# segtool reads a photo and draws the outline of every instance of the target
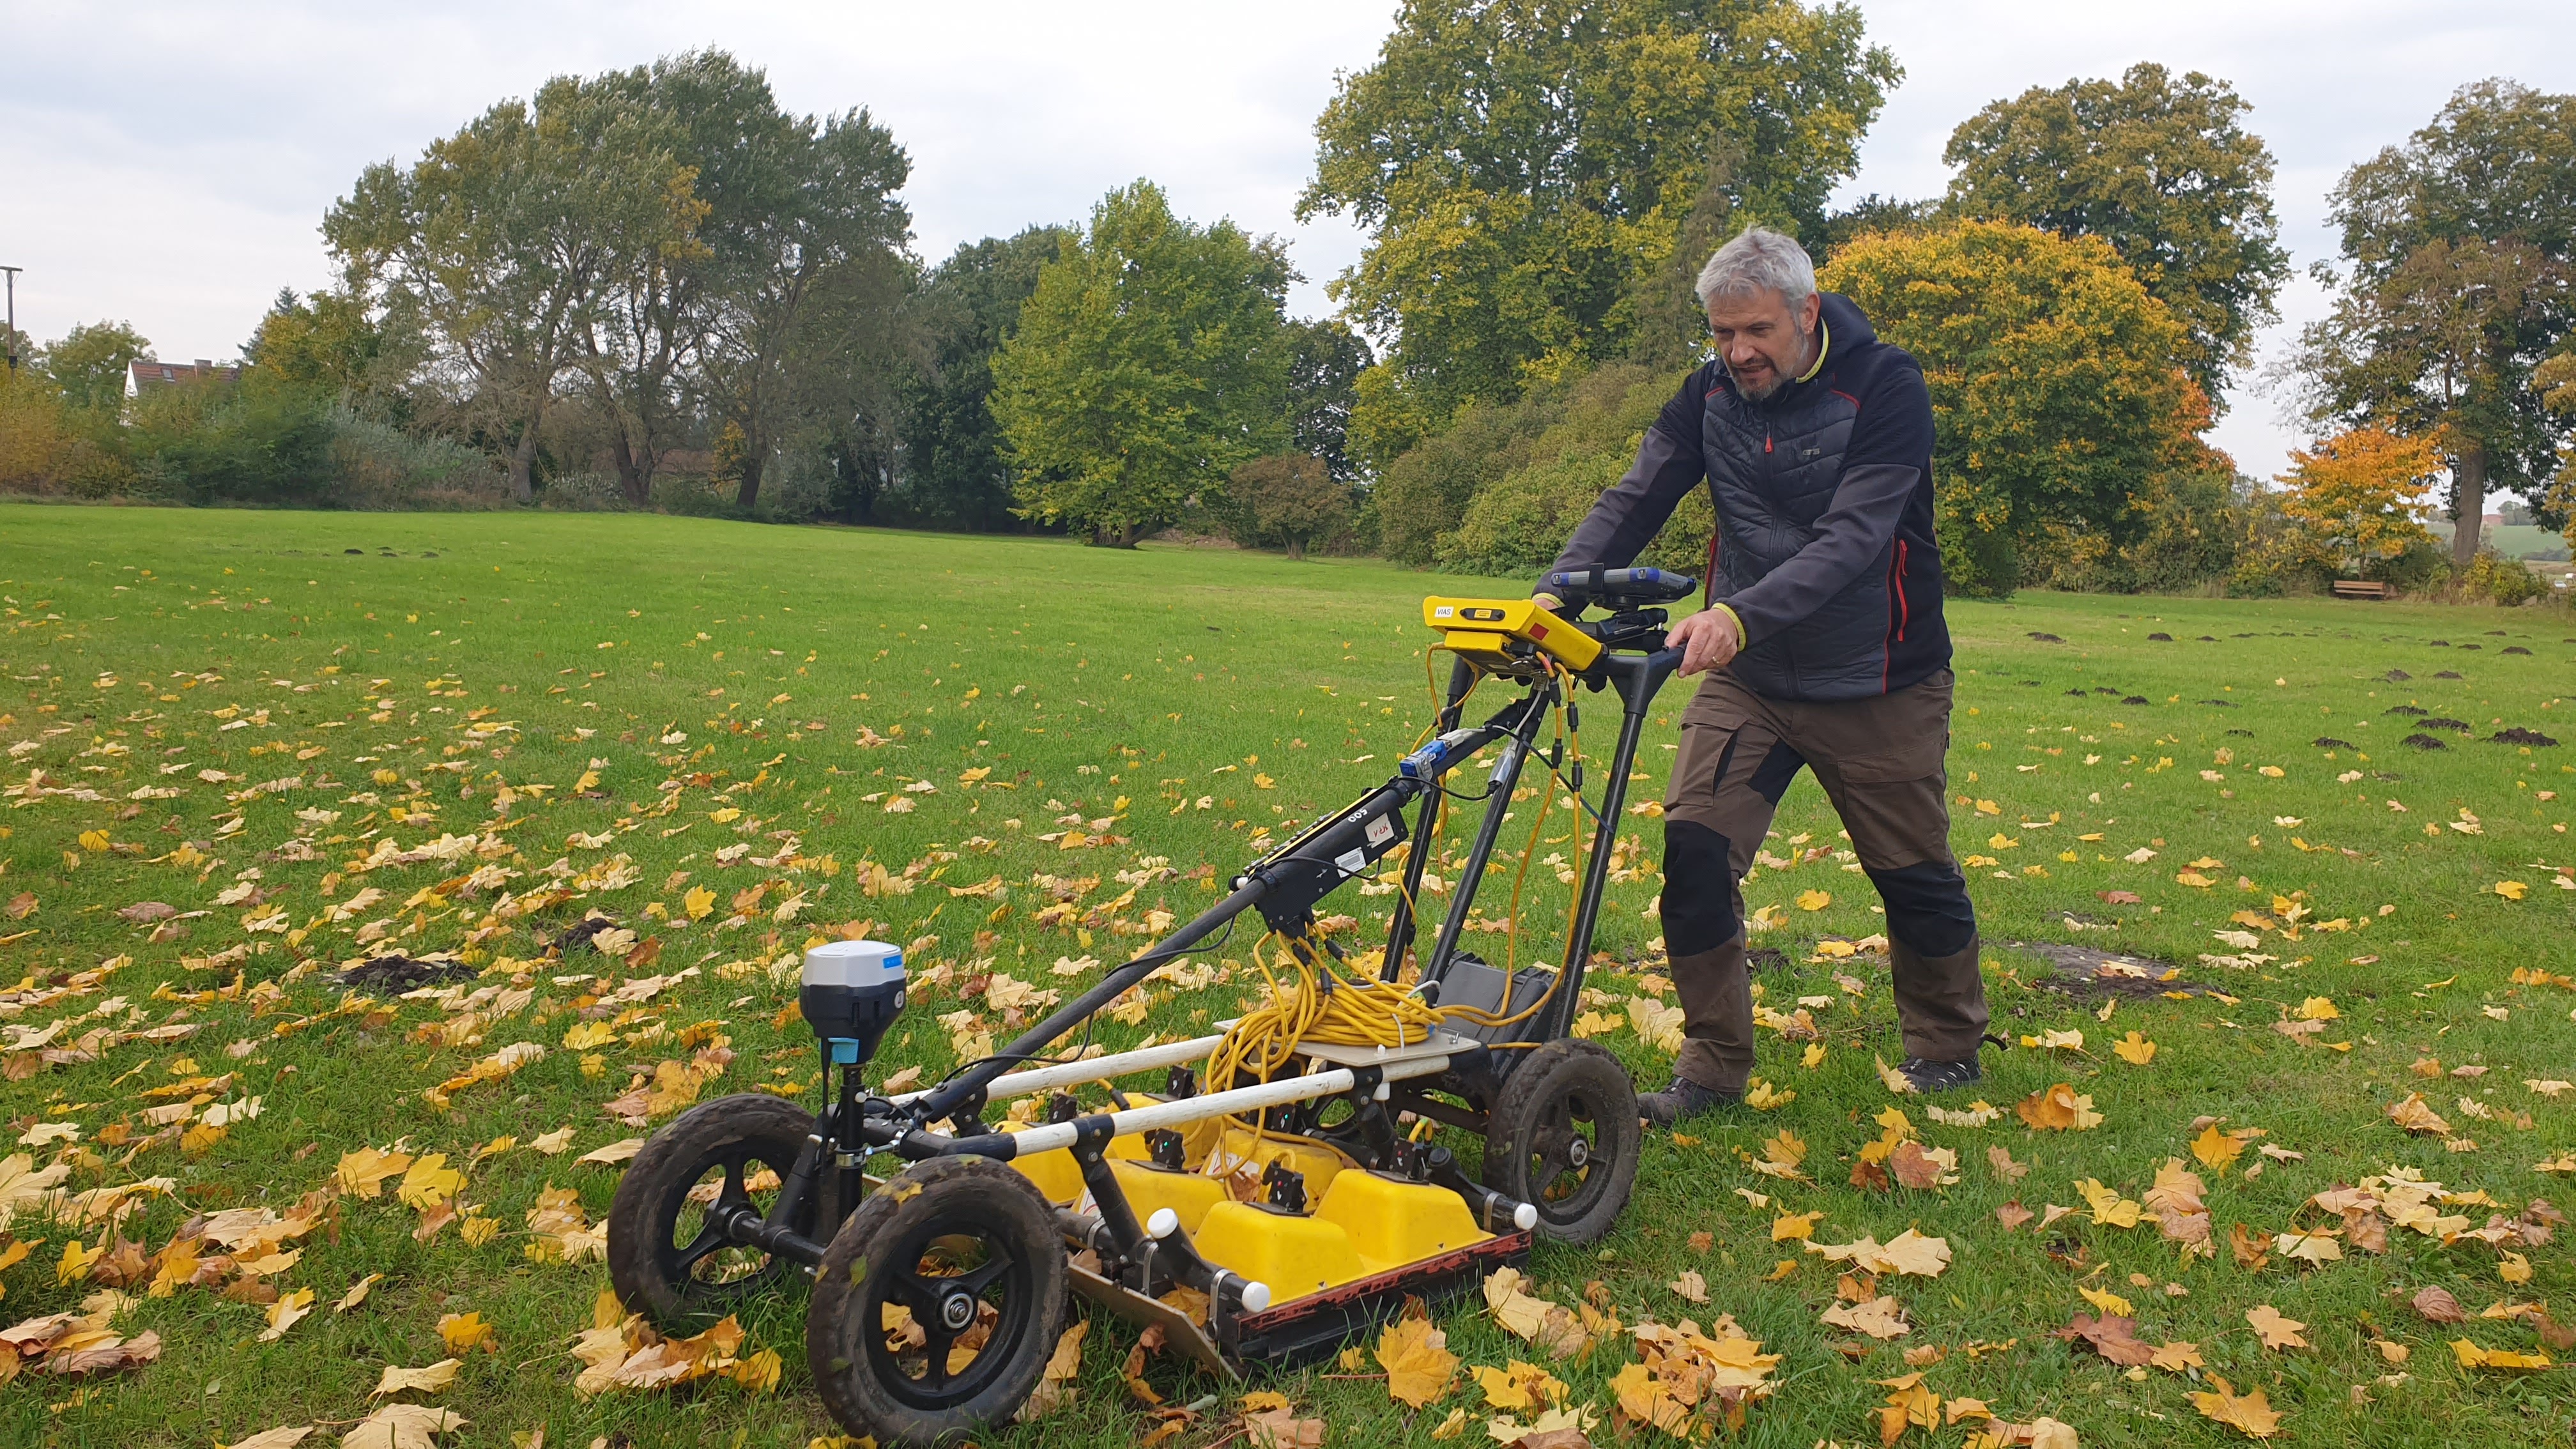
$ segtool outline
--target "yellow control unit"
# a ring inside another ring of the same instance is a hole
[[[1591,667],[1602,651],[1598,641],[1533,600],[1453,598],[1434,595],[1423,600],[1424,624],[1443,635],[1443,646],[1475,666],[1495,673],[1518,675],[1536,672],[1532,651],[1543,653],[1576,672]]]

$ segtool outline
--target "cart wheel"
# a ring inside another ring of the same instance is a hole
[[[1628,1200],[1638,1164],[1640,1132],[1633,1084],[1618,1060],[1602,1047],[1585,1040],[1561,1039],[1535,1048],[1513,1069],[1489,1117],[1482,1179],[1489,1188],[1538,1208],[1537,1232],[1553,1239],[1584,1245],[1603,1237]]]
[[[1056,1345],[1066,1304],[1066,1251],[1049,1209],[1025,1176],[997,1161],[951,1156],[914,1164],[860,1204],[830,1241],[808,1310],[807,1345],[814,1384],[827,1409],[850,1431],[891,1443],[932,1445],[1007,1422],[1035,1388]]]
[[[665,1328],[676,1329],[699,1317],[730,1312],[735,1302],[773,1287],[790,1266],[762,1250],[729,1242],[713,1225],[718,1216],[746,1206],[765,1216],[814,1128],[813,1116],[788,1101],[761,1093],[723,1097],[694,1107],[657,1132],[636,1155],[616,1191],[609,1216],[607,1258],[613,1286],[623,1304]]]

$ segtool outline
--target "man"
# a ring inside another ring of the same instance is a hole
[[[1629,565],[1693,487],[1709,484],[1717,518],[1708,607],[1669,630],[1686,675],[1709,673],[1688,706],[1666,805],[1662,922],[1687,1034],[1669,1089],[1639,1096],[1646,1117],[1662,1126],[1740,1099],[1755,1058],[1741,881],[1785,791],[1801,768],[1814,769],[1884,903],[1907,1080],[1926,1092],[1977,1081],[1977,1051],[1987,1023],[1972,905],[1948,844],[1945,761],[1953,681],[1934,526],[1933,419],[1919,364],[1902,349],[1879,341],[1849,298],[1818,295],[1811,260],[1791,238],[1756,227],[1718,249],[1697,279],[1719,357],[1693,374],[1646,434],[1633,467],[1584,518],[1553,571]]]

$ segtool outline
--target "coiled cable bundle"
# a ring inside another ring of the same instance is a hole
[[[1208,1057],[1203,1080],[1216,1089],[1277,1077],[1310,1045],[1398,1048],[1421,1043],[1443,1025],[1456,1022],[1490,1030],[1519,1023],[1548,1006],[1565,974],[1559,970],[1539,998],[1516,1011],[1508,993],[1517,957],[1518,919],[1522,888],[1553,804],[1556,780],[1541,791],[1540,804],[1513,883],[1505,964],[1506,996],[1495,1010],[1435,1005],[1414,988],[1351,969],[1315,935],[1266,936],[1253,947],[1253,961],[1264,982],[1265,1000],[1243,1012]],[[1573,676],[1542,656],[1552,678],[1560,681],[1554,704],[1558,737],[1571,743],[1570,762],[1580,769],[1580,737],[1570,726],[1564,705]],[[1582,820],[1579,806],[1574,834],[1574,874],[1578,895],[1583,872]],[[1287,1135],[1268,1131],[1255,1113],[1235,1119],[1252,1132],[1254,1149],[1265,1136]],[[1284,961],[1274,962],[1264,948],[1274,938],[1284,945]],[[1212,1153],[1207,1170],[1223,1173],[1235,1167]],[[1409,894],[1406,903],[1417,923],[1423,917]]]

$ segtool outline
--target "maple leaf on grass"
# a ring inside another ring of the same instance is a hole
[[[2079,1313],[2074,1315],[2068,1328],[2056,1332],[2054,1336],[2071,1341],[2079,1338],[2091,1344],[2104,1359],[2124,1367],[2136,1367],[2150,1364],[2157,1350],[2135,1337],[2135,1322],[2127,1317],[2108,1313],[2098,1320],[2089,1315]]]
[[[2194,1405],[2205,1417],[2238,1430],[2253,1438],[2268,1438],[2277,1433],[2283,1416],[2269,1406],[2264,1391],[2256,1387],[2240,1397],[2225,1378],[2213,1374],[2209,1377],[2215,1392],[2193,1392],[2189,1396]]]
[[[1242,1418],[1246,1441],[1254,1449],[1320,1449],[1325,1440],[1326,1423],[1320,1419],[1296,1417],[1292,1409],[1283,1407],[1247,1413]]]
[[[1901,1303],[1891,1296],[1879,1296],[1855,1303],[1835,1303],[1820,1315],[1821,1322],[1883,1340],[1910,1334],[1910,1324],[1905,1320]]]
[[[404,1403],[384,1405],[341,1437],[342,1449],[430,1449],[437,1437],[464,1428],[469,1421],[447,1409]]]
[[[2265,1346],[2272,1349],[2307,1348],[2312,1346],[2301,1334],[2307,1324],[2287,1318],[2266,1303],[2248,1311],[2245,1317]]]
[[[1417,1410],[1448,1394],[1460,1360],[1445,1348],[1445,1332],[1433,1326],[1427,1316],[1410,1313],[1386,1329],[1375,1348],[1375,1358],[1387,1372],[1390,1397]]]
[[[229,1449],[292,1449],[306,1438],[316,1432],[316,1425],[284,1426],[263,1431],[232,1443]]]
[[[2060,1083],[2033,1094],[2016,1105],[2015,1111],[2027,1125],[2038,1130],[2088,1130],[2100,1126],[2105,1118],[2094,1110],[2091,1096],[2076,1093],[2070,1084]]]
[[[1504,1370],[1475,1365],[1471,1370],[1488,1407],[1505,1410],[1521,1410],[1561,1406],[1568,1394],[1568,1386],[1539,1366],[1513,1359]]]
[[[2429,1107],[2420,1093],[2410,1093],[2407,1097],[2387,1108],[2387,1115],[2394,1123],[2407,1131],[2422,1134],[2447,1135],[2450,1130],[2449,1124]]]
[[[451,1386],[461,1365],[461,1359],[448,1358],[420,1368],[412,1369],[389,1365],[384,1368],[379,1383],[369,1397],[380,1397],[414,1390],[431,1393],[440,1392]]]
[[[2485,1349],[2464,1338],[2450,1342],[2450,1346],[2460,1367],[2464,1369],[2487,1368],[2509,1370],[2537,1370],[2551,1367],[2553,1361],[2544,1353]]]

